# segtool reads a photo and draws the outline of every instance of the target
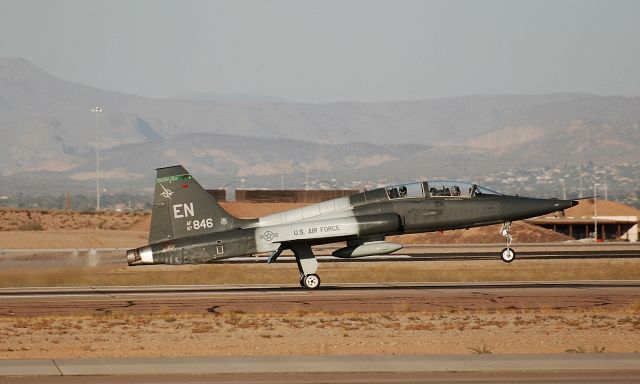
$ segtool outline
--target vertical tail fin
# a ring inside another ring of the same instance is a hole
[[[150,231],[149,236],[149,244],[167,240],[207,233],[222,231],[237,227],[246,220],[239,219],[227,213],[218,203],[181,165],[157,169],[157,175],[156,179]]]

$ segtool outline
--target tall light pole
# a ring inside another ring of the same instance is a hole
[[[598,239],[598,233],[597,206],[597,189],[598,183],[594,183],[594,223],[595,229],[594,234],[595,240],[597,243]]]
[[[582,198],[583,196],[583,180],[582,165],[582,161],[580,165],[579,176],[579,198]]]
[[[608,201],[608,191],[607,174],[609,169],[608,165],[605,169],[604,178],[604,200]]]
[[[100,114],[104,111],[100,106],[96,106],[91,109],[91,112],[95,113],[96,118],[95,133],[95,139],[96,161],[96,211],[100,211],[100,169],[99,165],[100,161],[99,150],[99,138],[100,118]]]

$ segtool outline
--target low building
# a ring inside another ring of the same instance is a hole
[[[349,196],[359,192],[358,190],[249,190],[237,189],[235,192],[235,200],[238,202],[257,202],[280,203],[317,203],[337,198]]]
[[[620,203],[603,200],[597,200],[594,205],[594,199],[580,200],[580,204],[554,215],[543,216],[525,220],[527,223],[550,229],[577,239],[595,238],[597,232],[597,241],[622,241],[637,242],[639,225],[640,210]]]

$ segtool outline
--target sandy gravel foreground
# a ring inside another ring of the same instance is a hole
[[[640,306],[635,305],[622,310],[568,311],[539,310],[535,311],[463,312],[326,313],[252,314],[241,313],[178,315],[169,312],[158,315],[107,315],[0,319],[0,359],[85,357],[208,356],[384,354],[532,353],[640,352]]]

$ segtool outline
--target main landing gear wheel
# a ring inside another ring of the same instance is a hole
[[[301,280],[301,284],[304,288],[309,289],[315,289],[319,287],[320,285],[320,279],[318,275],[316,274],[312,274],[304,276],[303,276]]]
[[[501,260],[507,263],[510,263],[515,259],[516,255],[515,251],[513,249],[509,248],[504,248],[501,252]]]

